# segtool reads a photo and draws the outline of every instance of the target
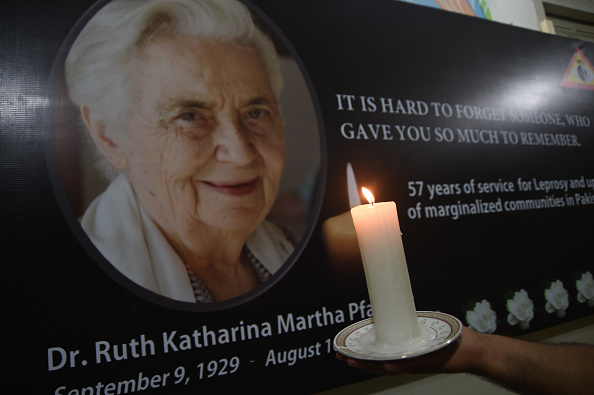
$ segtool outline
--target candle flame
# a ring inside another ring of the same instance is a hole
[[[364,195],[367,199],[371,205],[373,205],[375,201],[373,194],[367,188],[363,187],[362,186],[362,191]]]

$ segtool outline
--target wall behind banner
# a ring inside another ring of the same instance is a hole
[[[426,6],[463,14],[511,25],[536,30],[540,30],[539,24],[533,0],[516,0],[512,1],[506,0],[469,0],[457,1],[425,0],[397,0]]]
[[[470,14],[477,17],[518,27],[555,34],[587,41],[594,41],[594,1],[589,0],[468,0],[455,2],[439,0],[396,0],[438,8],[446,9],[454,12]]]

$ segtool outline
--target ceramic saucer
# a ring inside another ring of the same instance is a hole
[[[353,324],[345,328],[334,337],[334,350],[346,356],[359,359],[372,360],[393,360],[418,357],[435,351],[448,345],[458,338],[462,331],[462,323],[456,317],[440,312],[417,311],[417,317],[421,331],[420,336],[397,345],[378,344],[375,340],[375,331],[373,331],[373,318],[366,319]]]

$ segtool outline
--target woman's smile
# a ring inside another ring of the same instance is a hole
[[[210,189],[222,194],[236,196],[243,196],[248,195],[254,192],[257,186],[259,178],[255,178],[249,181],[233,182],[215,182],[203,181],[203,184]]]

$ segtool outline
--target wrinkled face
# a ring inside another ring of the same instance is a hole
[[[254,230],[269,211],[276,197],[284,161],[284,134],[278,107],[264,63],[254,52],[236,45],[216,43],[185,36],[160,37],[147,45],[133,84],[132,110],[122,151],[126,158],[125,172],[141,202],[153,219],[166,233],[180,229]]]

